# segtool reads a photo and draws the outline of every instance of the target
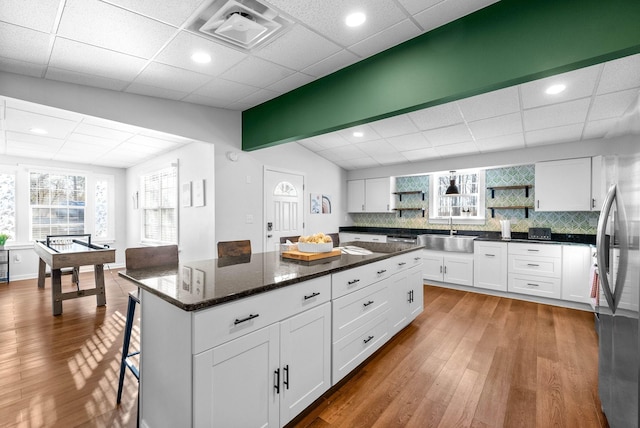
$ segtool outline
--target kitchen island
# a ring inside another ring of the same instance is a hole
[[[421,312],[423,307],[420,247],[400,243],[365,245],[371,254],[356,255],[346,254],[316,264],[283,259],[278,252],[254,254],[248,257],[182,262],[178,267],[121,271],[120,275],[135,282],[141,289],[140,423],[147,427],[184,426],[284,426],[380,347]]]

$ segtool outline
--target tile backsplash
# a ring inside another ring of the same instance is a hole
[[[516,232],[527,232],[530,227],[549,227],[553,233],[578,234],[595,234],[599,212],[537,212],[533,209],[529,209],[529,217],[525,218],[525,209],[495,210],[495,218],[491,218],[491,210],[486,208],[486,223],[482,225],[471,225],[455,224],[456,230],[500,231],[500,219],[511,219],[511,231]],[[425,194],[423,202],[420,194],[403,195],[401,201],[396,196],[396,207],[425,207],[425,217],[421,211],[402,211],[402,216],[398,213],[351,213],[355,226],[430,229],[448,229],[447,225],[429,223],[428,215],[429,203],[429,175],[396,177],[396,191],[409,191],[422,190]],[[486,190],[486,206],[534,206],[535,196],[535,166],[532,164],[498,168],[486,170],[485,187],[527,185],[532,185],[527,198],[524,189],[513,189],[495,190],[495,199],[491,199],[491,190]]]

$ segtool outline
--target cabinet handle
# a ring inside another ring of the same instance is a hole
[[[443,273],[443,266],[440,266],[440,273]]]
[[[527,249],[528,252],[538,252],[541,250],[537,249]]]
[[[595,208],[596,206],[596,199],[594,198],[592,198],[592,208]]]
[[[287,391],[289,388],[289,367],[290,366],[286,365],[283,370],[283,385],[286,386]]]
[[[485,254],[486,257],[495,257],[495,254]]]
[[[306,295],[304,296],[304,300],[307,300],[315,297],[321,294],[318,292],[314,292],[310,295]]]
[[[348,285],[352,285],[360,281],[359,279],[353,279],[355,280],[348,281],[347,285],[348,283]]]
[[[376,272],[378,273],[376,274],[380,275],[386,272],[386,270],[384,269]]]
[[[528,263],[527,266],[538,267],[539,267],[539,264]]]
[[[444,274],[448,273],[447,272],[447,268],[445,265],[444,270]]]
[[[365,209],[364,203],[362,206],[362,211],[366,210]]]
[[[410,290],[408,293],[408,302],[411,303],[413,302],[413,290]]]
[[[402,262],[398,263],[398,266],[402,266],[406,265],[406,262]]]
[[[414,257],[414,261],[417,261],[421,260],[421,257]]]
[[[531,283],[527,283],[527,285],[532,286],[538,287],[539,285],[540,284]]]
[[[365,303],[362,304],[364,305],[362,306],[367,307],[374,303],[374,301],[370,301],[372,300],[369,301]]]
[[[371,335],[369,336],[365,339],[363,341],[365,344],[371,341],[374,337],[375,336]]]
[[[258,317],[260,315],[258,314],[251,314],[247,317],[242,319],[235,319],[234,324],[235,325],[251,320]]]
[[[537,200],[537,208],[539,208],[540,202],[541,201]]]
[[[372,238],[372,241],[379,241],[379,238]]]
[[[274,371],[274,388],[276,393],[279,394],[280,390],[280,370],[279,368]]]

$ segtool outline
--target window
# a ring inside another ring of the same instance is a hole
[[[93,236],[98,239],[110,238],[111,223],[110,206],[111,197],[110,196],[111,180],[108,178],[97,178],[95,182],[94,224],[94,231]]]
[[[11,238],[9,239],[15,239],[16,235],[16,228],[15,221],[16,217],[15,213],[16,208],[15,187],[15,174],[0,173],[0,233],[7,233]]]
[[[82,175],[75,175],[60,173],[30,172],[30,202],[31,240],[44,239],[47,235],[66,234],[85,234],[85,225],[86,177]]]
[[[177,166],[172,165],[168,167],[148,174],[141,177],[141,185],[143,198],[142,213],[143,219],[142,240],[160,243],[172,243],[177,244],[178,237],[177,180]]]
[[[459,221],[467,219],[470,222],[484,221],[485,213],[484,171],[466,171],[455,173],[443,173],[433,174],[430,179],[431,185],[430,192],[431,200],[429,214],[430,219],[440,219],[445,220],[451,217]],[[455,179],[455,183],[459,190],[459,194],[455,195],[445,195],[446,190],[450,185],[451,179]]]

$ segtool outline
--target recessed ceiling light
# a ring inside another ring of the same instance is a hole
[[[45,129],[39,128],[31,128],[29,131],[35,134],[44,135],[48,134],[48,133]]]
[[[355,131],[354,133],[353,131],[353,136],[359,138],[364,136],[364,133],[360,131]]]
[[[552,95],[558,94],[562,92],[566,89],[566,85],[562,84],[557,84],[550,86],[546,89],[545,93]]]
[[[347,26],[352,27],[356,27],[362,25],[366,20],[366,16],[364,13],[360,12],[357,12],[350,14],[346,17],[345,22]]]
[[[194,62],[198,63],[203,64],[209,63],[211,61],[211,57],[208,53],[204,52],[196,52],[192,54],[191,58]]]

